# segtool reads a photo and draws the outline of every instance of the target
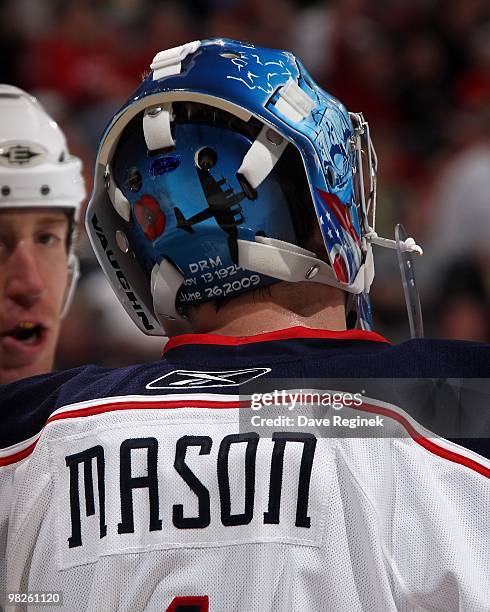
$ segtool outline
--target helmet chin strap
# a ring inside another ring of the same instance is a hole
[[[65,292],[65,296],[64,301],[61,312],[61,318],[65,317],[72,303],[75,293],[76,286],[80,275],[79,266],[79,261],[76,255],[71,252],[68,259],[68,283],[67,288]]]

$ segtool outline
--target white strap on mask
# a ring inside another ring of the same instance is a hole
[[[130,218],[130,206],[129,202],[125,197],[114,181],[112,175],[108,169],[106,172],[107,190],[110,200],[113,206],[116,211],[125,221],[129,222]]]
[[[201,41],[194,41],[169,49],[161,51],[155,55],[150,66],[153,71],[153,80],[158,80],[164,77],[180,74],[182,61],[190,54],[194,53],[201,45]]]
[[[291,121],[298,123],[307,117],[316,106],[316,102],[304,91],[301,88],[296,81],[290,78],[283,87],[279,88],[279,97],[275,105],[276,109]]]
[[[177,268],[167,259],[163,259],[161,263],[154,266],[151,275],[151,290],[155,315],[164,330],[168,335],[171,327],[172,334],[184,333],[192,331],[189,324],[178,312],[175,307],[177,294],[184,280],[183,276]]]
[[[255,242],[238,240],[239,254],[239,265],[244,268],[255,272],[290,282],[315,282],[329,285],[351,293],[359,293],[369,290],[374,277],[374,264],[372,252],[372,247],[368,247],[365,261],[361,266],[355,279],[350,285],[338,282],[331,266],[317,258],[315,254],[288,243],[258,236]]]
[[[289,142],[277,132],[268,126],[264,125],[257,137],[246,154],[237,173],[245,177],[250,185],[255,189],[262,183],[272,170]]]
[[[143,129],[145,142],[149,151],[167,148],[175,146],[175,142],[171,132],[171,122],[173,118],[172,109],[172,104],[168,103],[146,109],[143,118]]]

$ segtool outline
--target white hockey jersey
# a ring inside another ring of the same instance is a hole
[[[490,609],[490,462],[481,455],[428,433],[395,405],[363,397],[361,403],[338,410],[325,406],[321,419],[306,424],[297,420],[300,413],[276,407],[254,410],[249,396],[229,394],[214,388],[169,394],[156,388],[165,386],[168,374],[139,367],[117,372],[119,389],[138,388],[138,377],[145,379],[144,393],[111,395],[69,404],[53,396],[54,408],[40,433],[0,451],[0,595],[9,610],[81,612],[186,612],[275,611],[406,612],[410,611],[483,612]],[[232,373],[191,373],[173,365],[181,380],[210,387],[218,380],[233,380]],[[95,369],[77,372],[86,389],[94,379],[102,388],[106,377],[114,383],[115,372]],[[359,438],[351,433],[366,418],[379,433]]]

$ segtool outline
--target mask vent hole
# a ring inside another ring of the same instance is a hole
[[[119,248],[122,253],[127,254],[129,250],[129,245],[128,240],[125,234],[121,230],[117,230],[115,236],[116,242]]]
[[[140,171],[136,168],[132,167],[128,172],[127,185],[131,192],[137,192],[141,190],[142,184],[142,177]]]
[[[195,162],[197,167],[203,170],[209,170],[215,166],[217,162],[218,158],[216,151],[209,147],[205,147],[198,150],[195,156]]]

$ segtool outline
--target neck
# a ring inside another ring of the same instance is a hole
[[[298,325],[313,328],[341,331],[346,329],[345,310],[345,294],[341,290],[328,286],[315,283],[292,283],[280,282],[269,287],[244,294],[220,305],[210,302],[201,305],[192,309],[190,315],[190,322],[194,333],[213,333],[231,336],[245,336],[274,331]]]

